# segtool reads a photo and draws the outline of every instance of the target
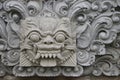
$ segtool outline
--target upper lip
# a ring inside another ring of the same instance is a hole
[[[38,45],[37,48],[38,46],[38,50],[49,51],[53,51],[60,50],[61,46],[55,45]]]
[[[44,54],[56,54],[60,53],[60,50],[53,50],[49,51],[43,50],[38,50],[37,53]]]

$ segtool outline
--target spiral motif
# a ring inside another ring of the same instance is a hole
[[[46,76],[48,77],[55,76],[53,77],[58,76],[61,74],[61,68],[59,67],[50,67],[52,68],[48,67],[37,67],[36,70],[36,74],[39,76]]]
[[[61,16],[66,16],[68,13],[67,9],[68,11],[68,5],[66,3],[62,2],[60,3],[59,3],[55,5],[54,4],[54,9],[57,14]]]
[[[72,76],[77,77],[82,75],[83,73],[83,67],[79,65],[78,65],[74,67],[64,67],[62,71],[62,73],[63,75],[68,77]]]
[[[28,13],[30,16],[34,16],[38,14],[42,8],[42,4],[39,4],[35,1],[30,1],[27,6],[28,9]]]
[[[20,51],[18,50],[11,50],[7,53],[6,57],[7,55],[8,65],[12,65],[10,66],[15,65],[19,63]]]
[[[23,77],[30,76],[34,76],[35,75],[35,71],[33,67],[22,67],[17,65],[13,67],[13,74],[16,76]]]
[[[89,54],[88,53],[84,51],[85,52],[79,51],[77,54],[78,65],[79,64],[86,63],[89,59]]]
[[[100,76],[102,73],[103,72],[99,69],[94,69],[96,70],[93,70],[92,74],[96,76]]]

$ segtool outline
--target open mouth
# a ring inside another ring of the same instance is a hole
[[[36,59],[40,59],[40,65],[43,66],[56,66],[57,64],[56,58],[62,58],[61,53],[60,55],[60,50],[54,50],[48,51],[42,50],[38,50],[36,55],[35,58]]]
[[[35,57],[35,59],[42,59],[53,58],[53,59],[57,58],[61,58],[62,57],[60,51],[61,50],[51,51],[44,51],[40,50],[42,51],[38,51]]]
[[[46,66],[44,67],[49,66],[50,66],[50,67],[62,64],[68,60],[71,56],[73,52],[73,49],[75,48],[71,47],[64,48],[64,51],[62,46],[61,48],[60,44],[59,46],[57,45],[38,45],[37,48],[37,50],[35,54],[34,53],[34,58],[33,55],[31,59],[30,56],[32,55],[26,54],[26,55],[28,58],[27,59],[36,64],[38,64],[42,66]]]
[[[38,49],[37,53],[35,57],[35,59],[49,59],[62,58],[61,53],[61,45],[38,45]]]

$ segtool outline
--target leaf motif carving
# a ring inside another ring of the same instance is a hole
[[[15,22],[11,22],[9,23],[8,23],[6,28],[8,37],[8,45],[13,48],[18,48],[19,46],[20,38],[19,27],[16,23],[15,25]]]
[[[23,3],[19,1],[13,1],[15,0],[11,1],[8,1],[4,2],[3,7],[6,11],[16,10],[16,11],[20,12],[23,17],[27,17],[28,16],[27,9],[24,7],[26,7]]]

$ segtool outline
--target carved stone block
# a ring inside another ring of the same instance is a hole
[[[57,18],[47,17],[29,17],[24,20],[21,21],[22,26],[21,29],[22,40],[21,44],[20,63],[21,66],[42,66],[46,67],[59,66],[76,66],[76,36],[73,30],[71,28],[75,26],[71,24],[69,18],[55,19]]]
[[[16,77],[28,77],[32,76],[45,77],[54,77],[62,75],[68,77],[78,77],[87,75],[102,76],[100,75],[111,76],[120,76],[120,0],[0,0],[0,77],[5,76],[7,73]]]

